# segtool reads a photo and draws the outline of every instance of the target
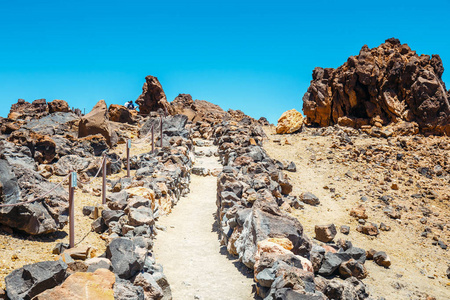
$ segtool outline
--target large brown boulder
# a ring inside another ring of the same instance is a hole
[[[139,110],[140,114],[148,114],[153,111],[163,110],[166,115],[175,115],[172,106],[168,102],[166,96],[162,87],[159,81],[156,77],[150,75],[145,77],[146,81],[142,88],[143,91],[136,101],[139,106]]]
[[[48,107],[49,113],[60,112],[70,112],[70,109],[68,103],[65,101],[56,99],[48,103]]]
[[[112,129],[107,118],[107,106],[104,100],[100,100],[93,108],[88,114],[82,117],[79,123],[79,128],[78,137],[80,138],[85,137],[91,135],[100,134],[104,136],[107,142],[110,147],[114,146],[117,142],[117,137],[116,133]]]
[[[134,123],[130,110],[128,109],[124,106],[115,104],[111,104],[109,107],[108,112],[109,120],[111,121],[123,123],[127,123],[131,124]]]
[[[401,44],[398,39],[391,38],[376,48],[370,49],[364,44],[358,56],[350,56],[344,64],[336,69],[318,67],[314,69],[311,84],[303,98],[303,110],[309,125],[327,126],[337,124],[359,128],[364,125],[374,125],[379,127],[400,121],[417,122],[421,133],[428,134],[445,134],[450,135],[450,110],[449,99],[450,93],[446,90],[445,85],[441,78],[444,70],[442,62],[439,55],[423,55],[419,56],[405,44]]]

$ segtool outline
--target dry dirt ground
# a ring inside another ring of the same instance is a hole
[[[69,226],[67,225],[61,230],[51,234],[40,236],[31,236],[18,232],[12,231],[10,228],[0,225],[0,289],[5,287],[4,278],[12,271],[25,265],[43,261],[53,260],[57,259],[57,255],[52,254],[52,250],[58,242],[69,243]],[[75,191],[75,240],[76,246],[89,246],[94,248],[94,255],[100,255],[105,251],[106,243],[98,233],[91,232],[91,224],[93,220],[83,215],[82,210],[83,206],[95,206],[101,203],[101,194],[102,178],[96,178],[92,183],[84,187],[84,192],[81,184]],[[131,145],[130,156],[150,151],[152,146],[145,142]],[[122,157],[126,157],[126,152],[125,144],[121,144],[113,151]],[[126,171],[124,170],[120,173],[108,176],[109,179],[114,179],[126,176]],[[63,179],[57,176],[53,176],[49,179],[53,182],[59,182]],[[68,189],[68,183],[66,183],[63,188]],[[99,165],[101,159],[97,158]],[[133,177],[134,171],[130,171]]]
[[[225,300],[234,299],[254,299],[252,292],[253,281],[252,273],[234,258],[227,256],[226,249],[221,249],[217,233],[214,229],[216,206],[217,178],[213,176],[204,176],[191,175],[190,192],[187,197],[183,197],[174,208],[171,214],[161,217],[158,224],[165,226],[165,231],[159,231],[154,246],[154,253],[156,261],[162,264],[172,290],[173,299],[201,299],[206,300],[221,299]],[[203,156],[196,158],[195,166],[211,169],[220,168],[217,157],[207,157]],[[207,147],[196,147],[196,152],[204,148],[207,152]]]
[[[432,236],[449,244],[450,234],[449,183],[436,178],[429,182],[441,195],[435,200],[424,200],[423,204],[433,212],[428,218],[428,224],[418,222],[423,216],[415,206],[410,195],[421,192],[418,183],[423,184],[419,176],[410,176],[415,183],[411,185],[402,184],[409,178],[402,178],[394,172],[393,177],[399,176],[399,190],[387,189],[383,176],[385,169],[345,159],[345,151],[332,147],[335,137],[331,136],[315,136],[307,132],[285,135],[275,135],[275,127],[269,126],[264,128],[268,138],[264,144],[264,148],[272,158],[282,161],[295,161],[297,172],[287,172],[293,186],[292,195],[299,195],[303,192],[311,192],[320,199],[320,205],[315,207],[308,205],[299,210],[293,209],[291,213],[298,218],[308,236],[314,237],[314,225],[334,223],[339,230],[335,240],[341,239],[350,240],[354,246],[368,250],[372,248],[387,253],[393,262],[389,269],[377,265],[372,261],[367,261],[365,265],[369,274],[363,281],[368,285],[368,289],[373,298],[382,297],[386,299],[425,299],[430,296],[440,299],[450,299],[450,281],[445,275],[450,263],[449,250],[444,250],[432,244]],[[377,237],[371,237],[355,231],[359,221],[349,215],[350,209],[362,203],[367,209],[368,221],[379,224],[382,222],[391,227],[391,231],[381,231]],[[382,192],[393,197],[393,201],[407,207],[407,212],[403,212],[401,218],[396,220],[389,218],[383,211],[377,192]],[[368,143],[387,143],[386,139],[378,138],[352,138],[355,146],[363,146]],[[420,236],[426,226],[431,226],[432,234],[426,238]],[[351,229],[347,236],[339,232],[341,225],[348,225]],[[368,197],[366,201],[360,199],[364,196]]]

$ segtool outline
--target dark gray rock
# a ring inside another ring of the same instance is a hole
[[[342,262],[342,261],[336,254],[331,252],[326,252],[328,253],[325,253],[323,261],[318,273],[323,276],[329,276],[333,274],[339,267]]]
[[[92,222],[91,227],[94,232],[98,233],[102,233],[108,229],[108,225],[107,227],[102,217],[100,217],[98,218]]]
[[[290,172],[296,172],[296,166],[294,162],[292,161],[287,165],[288,166],[284,169]]]
[[[143,206],[141,206],[137,208],[132,208],[128,209],[128,211],[129,225],[137,227],[144,225],[153,225],[155,221],[154,220],[152,209],[149,207]]]
[[[113,288],[114,290],[114,299],[121,300],[143,300],[145,299],[144,295],[144,291],[142,287],[140,286],[134,286],[130,281],[126,280],[124,280],[116,276],[116,281]]]
[[[69,112],[56,112],[49,115],[39,119],[34,119],[29,122],[23,126],[24,129],[28,129],[35,132],[43,135],[47,135],[51,136],[56,135],[66,135],[70,128],[70,124],[78,120],[79,118],[76,114]]]
[[[3,186],[0,196],[0,203],[7,204],[16,204],[36,197],[42,195],[55,187],[53,192],[45,197],[45,202],[40,200],[27,204],[0,208],[0,223],[4,224],[12,228],[18,229],[34,235],[41,234],[50,233],[62,228],[68,221],[68,214],[67,191],[61,186],[55,188],[56,184],[48,181],[38,173],[32,169],[25,167],[20,164],[11,165],[5,160],[0,160],[0,185]]]
[[[276,272],[274,269],[270,268],[267,268],[263,270],[256,275],[256,278],[259,284],[264,287],[271,287],[272,284],[276,277]]]
[[[350,255],[351,257],[352,258],[359,262],[359,263],[364,264],[366,260],[366,252],[364,249],[356,247],[351,247],[345,251],[345,253]]]
[[[137,252],[136,247],[132,240],[125,238],[116,238],[107,246],[106,253],[106,257],[111,261],[114,273],[121,278],[127,279],[137,274],[143,267],[144,261]]]
[[[102,214],[102,218],[107,226],[112,222],[118,222],[121,216],[122,217],[124,214],[124,212],[120,210],[114,210],[104,209],[101,214]]]
[[[122,190],[122,191],[114,193],[109,193],[106,195],[106,199],[107,203],[109,209],[114,210],[124,210],[127,204],[128,194],[126,190]]]
[[[20,146],[2,139],[0,142],[0,158],[6,160],[9,164],[14,166],[19,165],[25,168],[31,169],[37,172],[37,165],[33,158],[32,159],[32,154],[29,148],[25,146]]]
[[[342,225],[340,228],[340,232],[347,235],[350,233],[350,227],[346,225]]]
[[[85,216],[89,216],[95,211],[96,207],[94,206],[83,206],[82,211],[83,215]]]
[[[323,293],[330,299],[355,300],[362,300],[370,298],[366,290],[365,285],[359,280],[354,277],[350,277],[343,281],[336,278],[328,281],[324,289]]]
[[[24,266],[11,272],[5,279],[7,295],[12,300],[30,299],[46,290],[61,284],[66,279],[66,270],[68,266],[61,260],[56,261],[46,261]]]

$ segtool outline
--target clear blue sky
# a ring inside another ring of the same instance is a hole
[[[105,99],[108,104],[122,104],[127,100],[134,100],[139,96],[146,75],[158,76],[170,102],[180,93],[190,93],[194,99],[208,100],[225,108],[240,109],[254,117],[266,116],[273,123],[284,111],[294,108],[302,110],[301,98],[309,85],[313,67],[338,67],[351,55],[356,55],[364,44],[374,48],[392,36],[398,38],[420,54],[440,54],[445,67],[450,67],[450,23],[448,19],[450,1],[346,1],[251,1],[113,1],[44,1],[2,1],[0,7],[0,116],[6,117],[12,104],[20,98],[30,101],[40,98],[67,100],[70,106],[89,109],[100,99]],[[444,81],[450,89],[450,69],[444,72]]]

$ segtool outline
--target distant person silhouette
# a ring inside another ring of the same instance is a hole
[[[135,104],[134,106],[133,101],[129,101],[125,103],[124,105],[127,109],[134,110],[135,108]]]

